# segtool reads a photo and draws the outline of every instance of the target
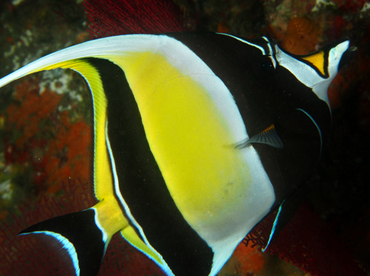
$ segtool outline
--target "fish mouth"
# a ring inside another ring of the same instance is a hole
[[[359,49],[355,46],[351,46],[344,52],[341,58],[340,62],[338,66],[338,71],[340,70],[346,65],[350,62],[357,53],[357,49]]]

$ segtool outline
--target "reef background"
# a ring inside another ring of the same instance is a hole
[[[357,55],[336,78],[329,92],[333,113],[333,127],[320,163],[312,178],[307,183],[307,198],[303,212],[313,213],[325,223],[314,220],[320,227],[331,230],[319,232],[324,235],[318,239],[312,239],[317,244],[308,244],[312,249],[310,258],[325,258],[329,252],[319,248],[333,235],[339,238],[331,246],[345,258],[351,258],[353,253],[360,267],[370,267],[370,212],[368,180],[370,145],[370,73],[369,51],[370,11],[365,1],[355,0],[317,1],[279,0],[244,0],[174,0],[180,11],[181,20],[187,30],[207,30],[225,32],[249,38],[269,33],[282,47],[295,54],[306,54],[331,41],[347,36],[351,38],[351,42],[358,47]],[[29,76],[2,88],[0,100],[0,225],[0,275],[69,275],[56,249],[51,248],[34,236],[14,236],[21,230],[38,221],[90,207],[95,203],[91,182],[91,153],[92,147],[91,100],[87,87],[82,78],[72,71],[56,70]],[[4,76],[16,69],[46,54],[89,39],[88,24],[81,1],[71,0],[6,0],[0,2],[0,76]],[[288,258],[293,233],[305,231],[308,237],[314,230],[309,223],[309,215],[297,217],[299,213],[276,241],[271,250],[263,254],[255,247],[240,245],[232,258],[219,275],[333,275],[304,266],[301,260]],[[164,275],[157,267],[116,235],[110,244],[99,275]],[[328,266],[341,266],[339,261]],[[299,231],[297,225],[306,225]]]

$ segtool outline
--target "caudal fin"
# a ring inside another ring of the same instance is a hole
[[[97,275],[100,268],[101,262],[110,239],[100,229],[96,219],[96,211],[94,207],[86,210],[61,216],[44,221],[34,225],[26,229],[19,233],[20,235],[33,234],[41,234],[50,236],[55,238],[62,244],[63,250],[66,250],[71,258],[75,269],[76,275],[85,276]]]

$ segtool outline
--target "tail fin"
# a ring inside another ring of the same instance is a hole
[[[94,207],[86,210],[61,216],[44,221],[34,225],[26,229],[19,233],[20,235],[33,234],[43,234],[53,237],[59,241],[72,259],[76,275],[82,276],[91,275],[97,275],[99,271],[102,259],[105,253],[106,248],[109,242],[110,238],[103,234],[96,219],[96,211]]]

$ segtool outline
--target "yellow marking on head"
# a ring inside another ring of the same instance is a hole
[[[323,76],[327,77],[327,68],[325,68],[325,60],[324,51],[319,51],[319,52],[306,56],[302,57],[302,59],[307,61],[319,71]]]
[[[138,105],[149,144],[171,194],[177,206],[187,221],[195,228],[205,223],[221,223],[222,219],[230,215],[229,211],[236,205],[242,205],[249,188],[248,184],[251,180],[251,175],[242,151],[236,150],[228,145],[235,143],[232,133],[231,127],[218,109],[208,91],[202,86],[193,80],[191,75],[184,75],[159,54],[150,52],[132,54],[122,57],[109,57],[109,59],[123,68]]]

